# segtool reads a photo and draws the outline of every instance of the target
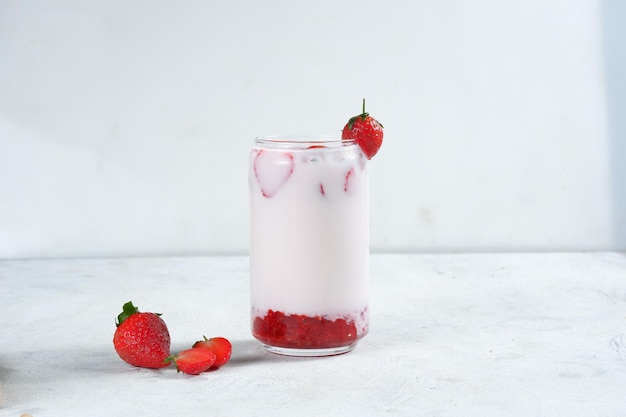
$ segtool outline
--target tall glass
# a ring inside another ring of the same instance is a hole
[[[327,137],[276,136],[257,138],[250,156],[249,174],[251,215],[250,271],[252,334],[271,352],[295,356],[324,356],[349,352],[368,331],[369,267],[369,208],[367,159],[356,142]]]

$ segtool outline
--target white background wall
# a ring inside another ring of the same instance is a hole
[[[359,112],[362,96],[368,100],[368,110],[385,125],[385,144],[371,164],[371,245],[373,251],[626,250],[626,149],[623,111],[625,107],[624,2],[584,0],[374,1],[97,1],[4,1],[0,2],[0,257],[26,257],[246,253],[248,235],[247,156],[254,136],[275,133],[339,133],[347,118]]]

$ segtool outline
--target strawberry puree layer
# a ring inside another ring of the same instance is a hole
[[[331,319],[319,316],[287,315],[282,312],[277,312],[269,310],[264,317],[256,316],[253,321],[253,335],[262,342],[272,346],[297,349],[319,349],[332,348],[349,345],[357,341],[367,333],[367,327],[358,328],[356,320],[347,317]],[[360,322],[366,321],[367,311],[363,311],[359,314],[361,318]]]
[[[255,148],[250,156],[251,225],[250,264],[252,309],[262,318],[268,311],[281,312],[287,317],[291,315],[314,317],[340,317],[347,312],[361,312],[368,306],[368,282],[369,230],[367,161],[357,144],[332,148],[284,149]]]

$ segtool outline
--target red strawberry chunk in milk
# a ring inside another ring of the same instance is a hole
[[[293,172],[294,164],[293,155],[289,153],[274,151],[260,150],[257,154],[254,161],[254,170],[255,176],[263,196],[269,198],[273,197],[282,187],[287,181]]]
[[[340,178],[335,178],[340,181],[343,180],[343,183],[341,184],[343,192],[345,193],[349,193],[351,189],[352,183],[354,182],[356,173],[354,167],[352,167]],[[324,183],[320,183],[319,188],[320,194],[325,197],[327,196],[327,191],[326,187]],[[338,190],[336,187],[333,189]],[[332,192],[333,187],[331,187]],[[340,185],[338,182],[337,185]]]
[[[354,168],[352,168],[346,173],[345,177],[344,186],[344,192],[348,192],[350,187],[350,181],[354,174],[355,173]]]

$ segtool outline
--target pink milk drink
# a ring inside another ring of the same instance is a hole
[[[369,273],[369,223],[368,160],[355,141],[328,137],[277,136],[257,138],[250,155],[249,176],[251,213],[250,269],[252,333],[271,352],[296,356],[323,356],[349,352],[368,331]]]

